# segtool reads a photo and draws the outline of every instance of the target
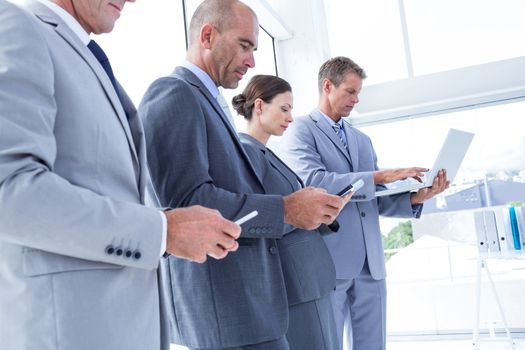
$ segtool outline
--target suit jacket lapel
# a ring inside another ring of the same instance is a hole
[[[350,156],[348,152],[337,135],[331,127],[328,122],[322,120],[323,116],[318,110],[314,110],[310,115],[310,118],[315,122],[317,127],[324,133],[345,157],[349,162],[351,164],[352,164]],[[350,143],[348,145],[350,148]]]
[[[54,27],[55,32],[67,42],[85,61],[93,71],[97,77],[115,111],[127,137],[131,152],[138,165],[138,157],[131,132],[124,109],[110,80],[106,73],[97,60],[89,50],[62,20],[46,6],[34,1],[30,1],[27,6],[35,15],[38,18],[44,22]]]
[[[142,123],[139,117],[136,109],[131,100],[124,90],[117,81],[122,97],[121,103],[127,117],[127,124],[129,124],[130,131],[132,135],[132,139],[134,143],[134,147],[138,160],[138,167],[139,189],[142,202],[144,203],[145,199],[145,195],[146,183],[149,179],[147,175],[147,166],[145,138]]]
[[[174,73],[192,85],[198,88],[211,105],[219,115],[223,123],[224,123],[232,137],[236,139],[240,145],[239,137],[236,132],[233,128],[224,112],[218,102],[211,94],[201,81],[192,72],[185,68],[181,67],[177,67]]]
[[[296,191],[304,187],[304,183],[303,182],[295,172],[290,168],[278,157],[268,148],[266,148],[266,152],[268,152],[274,157],[271,159],[276,159],[274,160],[278,162],[278,164],[274,164],[274,161],[270,160],[270,164],[289,182],[292,188]],[[287,169],[292,174],[293,174],[297,182],[295,183],[292,182],[287,175],[283,170],[283,168]],[[299,188],[297,188],[297,185],[299,185]]]
[[[354,130],[352,126],[345,120],[343,118],[343,124],[346,136],[347,136],[348,149],[352,166],[355,172],[356,171],[357,171],[359,164],[358,165],[359,161],[358,152],[359,154],[357,139],[354,134]]]
[[[254,176],[258,181],[262,188],[264,188],[263,182],[259,177],[253,166],[249,157],[245,152],[238,135],[231,125],[228,119],[224,113],[217,100],[213,97],[209,91],[199,79],[189,70],[183,67],[177,67],[174,72],[173,76],[177,77],[183,80],[196,87],[208,101],[213,108],[221,118],[222,122],[226,127],[236,146],[241,154],[249,165],[252,172]]]

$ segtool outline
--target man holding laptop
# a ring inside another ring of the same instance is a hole
[[[337,284],[333,299],[334,313],[340,339],[340,348],[343,349],[343,326],[346,321],[347,335],[353,337],[353,344],[348,344],[352,350],[384,350],[386,345],[385,323],[386,319],[386,302],[385,263],[378,215],[397,217],[420,217],[423,202],[448,188],[449,184],[444,170],[439,169],[430,187],[423,188],[413,193],[407,192],[394,195],[376,197],[376,190],[385,189],[384,184],[411,177],[421,182],[421,178],[429,169],[417,167],[378,171],[376,157],[370,138],[351,126],[341,118],[348,116],[358,100],[365,72],[348,57],[336,57],[325,62],[320,69],[318,79],[320,98],[318,108],[308,115],[297,119],[281,139],[280,155],[295,172],[301,176],[306,185],[326,188],[331,193],[337,193],[348,185],[362,179],[365,184],[352,198],[337,218],[341,226],[338,233],[324,237],[336,266]]]

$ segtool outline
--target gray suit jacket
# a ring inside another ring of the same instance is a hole
[[[277,241],[287,293],[289,306],[318,299],[324,296],[335,288],[335,268],[329,252],[318,230],[310,231],[302,229],[295,229]],[[240,133],[240,139],[256,170],[267,193],[287,195],[301,189],[303,185],[299,177],[289,168],[269,149],[249,135]]]
[[[10,350],[27,349],[49,350],[54,349],[161,349],[161,318],[157,272],[162,234],[162,222],[157,209],[143,207],[145,183],[148,179],[142,130],[135,110],[126,95],[122,106],[105,72],[91,53],[59,18],[46,7],[36,2],[29,5],[34,15],[7,2],[0,0],[0,337],[1,348]],[[130,117],[128,125],[124,108]]]
[[[281,238],[285,231],[282,195],[264,195],[264,190],[237,136],[217,102],[197,77],[185,68],[177,67],[173,75],[158,80],[150,86],[139,109],[144,124],[148,149],[148,160],[155,190],[163,207],[178,207],[198,204],[217,209],[228,219],[236,219],[254,210],[258,210],[258,216],[243,225],[238,251],[221,260],[209,259],[204,265],[170,257],[167,268],[170,280],[168,291],[172,297],[172,319],[173,341],[190,347],[205,348],[231,347],[277,339],[285,334],[288,320],[286,297],[278,252],[274,238]]]
[[[315,110],[309,115],[297,118],[280,140],[279,156],[304,180],[305,184],[325,188],[331,193],[337,193],[345,187],[361,178],[366,184],[352,198],[337,218],[340,228],[338,232],[324,237],[336,267],[337,279],[350,279],[356,277],[361,271],[366,256],[371,274],[374,279],[384,279],[386,275],[382,242],[379,224],[379,215],[398,217],[418,217],[422,211],[419,205],[414,211],[410,203],[409,194],[405,194],[375,198],[376,187],[373,182],[372,173],[377,170],[377,159],[371,141],[368,136],[344,122],[344,127],[348,142],[349,153],[319,110]]]

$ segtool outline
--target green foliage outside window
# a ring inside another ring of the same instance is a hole
[[[400,223],[391,230],[387,235],[388,236],[383,236],[383,243],[385,249],[398,249],[403,248],[414,242],[413,241],[413,234],[411,221],[406,221]],[[389,258],[396,253],[392,253],[390,252],[385,254],[386,259],[390,259]]]

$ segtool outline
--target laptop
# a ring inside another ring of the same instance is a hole
[[[396,186],[397,181],[391,184],[393,187],[388,189],[376,191],[375,197],[390,195],[412,191],[427,187],[431,187],[434,179],[442,168],[447,170],[447,179],[451,182],[453,181],[458,171],[462,161],[467,152],[467,151],[475,134],[455,129],[450,129],[431,170],[425,174],[423,182],[421,183],[415,181],[407,184],[405,180],[404,184]]]

